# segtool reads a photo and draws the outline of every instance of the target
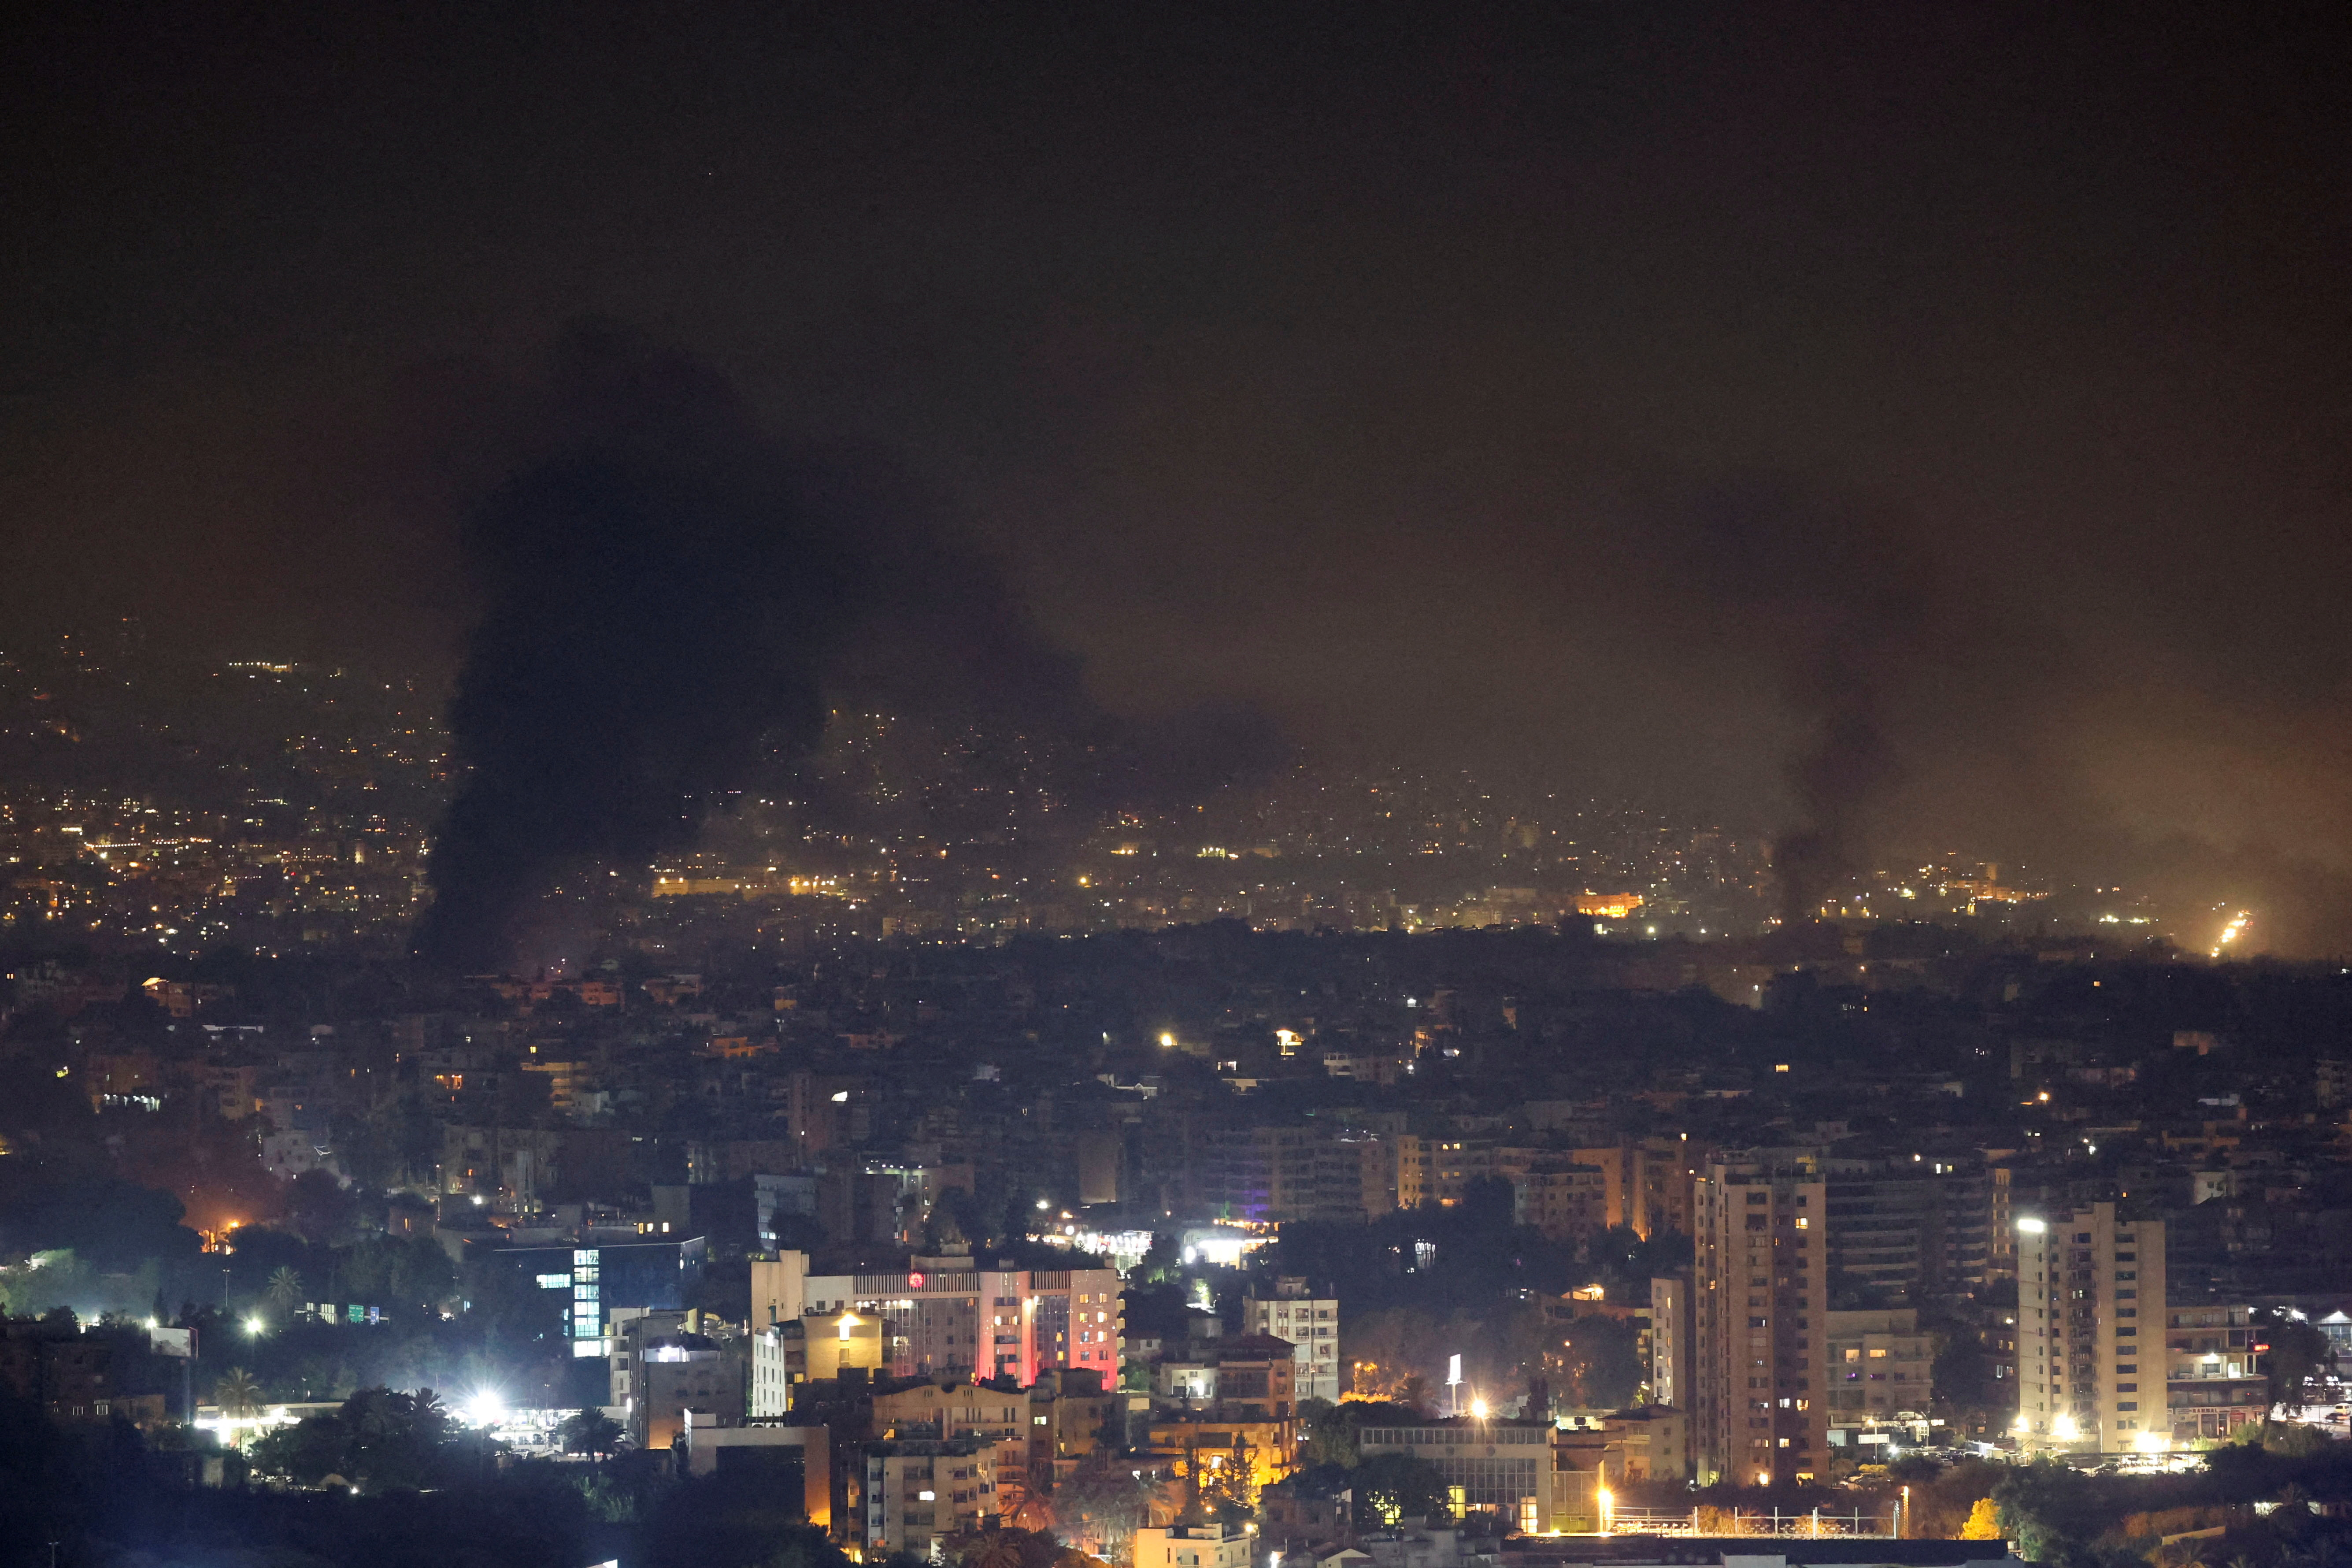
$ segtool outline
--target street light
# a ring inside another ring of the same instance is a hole
[[[267,1326],[263,1320],[257,1317],[245,1320],[244,1328],[248,1337],[257,1337],[265,1331]]]
[[[1614,1496],[1606,1487],[1597,1488],[1596,1498],[1599,1517],[1600,1533],[1606,1534],[1612,1533]]]

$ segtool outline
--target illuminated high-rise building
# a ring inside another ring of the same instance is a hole
[[[2133,1216],[2113,1203],[2104,1202],[2015,1215],[2019,1275],[2017,1435],[2028,1447],[2126,1453],[2170,1437],[2167,1410],[2165,1226],[2161,1221]]]
[[[1701,1485],[1726,1479],[1750,1485],[1827,1477],[1828,1460],[1824,1372],[1827,1323],[1825,1184],[1810,1161],[1733,1156],[1704,1166],[1695,1190],[1696,1265],[1689,1396],[1695,1458]]]

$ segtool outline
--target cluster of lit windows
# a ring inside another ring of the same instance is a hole
[[[601,1284],[601,1252],[596,1249],[574,1250],[571,1285],[572,1296],[572,1336],[578,1341],[602,1338]]]

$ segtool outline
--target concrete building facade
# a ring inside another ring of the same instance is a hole
[[[1065,1367],[1102,1372],[1108,1382],[1117,1379],[1123,1344],[1119,1276],[1111,1268],[1055,1271],[975,1268],[970,1257],[917,1258],[905,1272],[810,1277],[804,1282],[805,1299],[816,1310],[880,1315],[896,1325],[887,1360],[893,1376],[1009,1376],[1024,1386],[1044,1372]]]
[[[1695,1467],[1702,1485],[1731,1478],[1746,1485],[1827,1478],[1828,1451],[1824,1372],[1827,1318],[1825,1184],[1810,1163],[1748,1158],[1712,1161],[1696,1181],[1691,1408]]]
[[[2165,1227],[2162,1223],[2104,1202],[2017,1215],[2019,1436],[2029,1448],[2127,1452],[2171,1436],[2167,1405]]]
[[[1363,1428],[1359,1435],[1359,1449],[1366,1458],[1387,1453],[1402,1453],[1432,1464],[1444,1479],[1455,1508],[1490,1510],[1520,1531],[1538,1534],[1551,1530],[1554,1514],[1555,1429],[1550,1422],[1454,1418],[1409,1426]]]
[[[1295,1348],[1294,1394],[1298,1400],[1318,1399],[1337,1403],[1342,1391],[1339,1353],[1339,1303],[1336,1298],[1313,1296],[1305,1279],[1279,1279],[1272,1298],[1245,1297],[1243,1305],[1243,1333],[1251,1336],[1267,1335],[1290,1342]]]

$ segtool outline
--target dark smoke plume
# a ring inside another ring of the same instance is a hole
[[[1211,753],[1189,750],[1190,773],[1168,769],[1151,733],[1103,714],[1087,697],[1077,663],[1040,637],[994,563],[930,522],[919,498],[878,464],[820,460],[765,436],[726,379],[687,356],[650,348],[621,330],[578,328],[563,341],[527,439],[532,457],[471,513],[465,541],[487,607],[467,641],[448,721],[467,775],[441,826],[429,863],[434,902],[415,936],[418,957],[445,968],[480,969],[506,963],[532,906],[550,890],[609,867],[640,870],[652,857],[693,844],[709,811],[777,760],[806,755],[820,742],[833,698],[1052,741],[1051,752],[1083,759],[1058,783],[1076,806],[1150,797],[1173,778],[1189,786],[1265,760],[1264,727],[1226,725]]]
[[[1837,884],[1864,868],[1870,812],[1905,775],[1894,729],[1895,713],[1915,707],[1917,679],[1945,605],[1934,590],[1932,573],[1906,533],[1862,504],[1823,498],[1782,477],[1753,475],[1687,489],[1652,508],[1643,537],[1649,574],[1689,618],[1770,665],[1784,702],[1806,731],[1787,771],[1796,816],[1775,837],[1772,864],[1783,921],[1810,921]]]

